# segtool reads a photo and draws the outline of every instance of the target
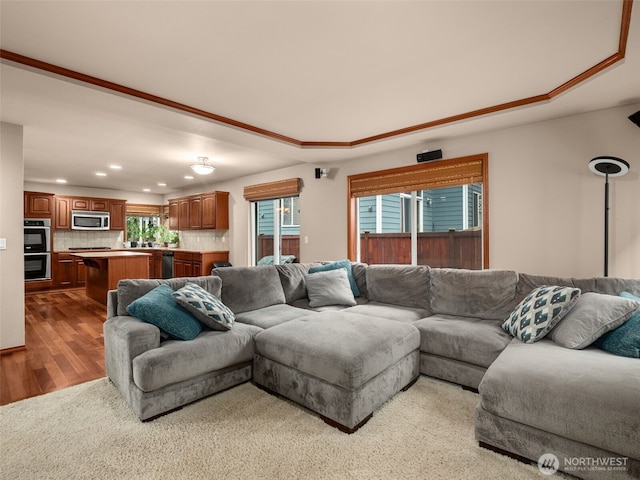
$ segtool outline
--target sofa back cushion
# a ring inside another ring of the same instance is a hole
[[[546,285],[559,285],[579,288],[583,293],[590,292],[612,295],[618,295],[624,291],[640,297],[640,279],[626,279],[610,277],[576,278],[544,276],[520,273],[517,289],[517,296],[518,302],[528,295],[530,291],[539,286]]]
[[[366,269],[366,284],[368,299],[371,301],[414,308],[424,309],[430,311],[429,304],[429,284],[430,268],[426,266],[394,265],[369,265]]]
[[[518,283],[518,273],[508,270],[475,270],[440,268],[433,268],[431,272],[431,283],[430,287],[431,299],[431,309],[434,314],[440,314],[453,315],[491,320],[504,320],[518,303],[516,299],[516,287]]]
[[[275,267],[278,273],[285,297],[286,303],[291,304],[297,300],[307,298],[307,292],[305,280],[305,276],[311,267],[320,264],[314,263],[287,263],[289,264],[275,265]]]
[[[160,285],[164,284],[169,285],[175,292],[183,287],[189,282],[193,283],[201,287],[213,295],[219,298],[221,294],[222,282],[220,278],[213,276],[204,276],[200,277],[185,277],[162,280],[156,279],[124,279],[119,281],[117,287],[117,315],[129,315],[127,308],[133,301],[143,296]]]
[[[276,266],[256,266],[254,267],[227,267],[212,270],[212,275],[219,276],[222,280],[222,294],[221,299],[224,304],[236,314],[255,310],[273,305],[286,303],[285,295]]]

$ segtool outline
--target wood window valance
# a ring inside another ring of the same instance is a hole
[[[244,189],[244,198],[249,201],[267,200],[285,197],[290,197],[299,195],[301,187],[301,178],[292,178],[284,180],[247,186]]]
[[[131,204],[127,202],[126,205],[126,216],[161,216],[163,207],[161,205],[141,204]]]
[[[361,197],[385,194],[406,192],[478,183],[482,183],[485,177],[487,154],[481,154],[472,156],[415,165],[348,176],[349,197]]]

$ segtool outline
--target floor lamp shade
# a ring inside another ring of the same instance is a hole
[[[609,236],[608,232],[609,216],[609,177],[617,177],[625,175],[629,170],[629,163],[622,159],[610,156],[600,156],[592,159],[589,163],[589,169],[594,173],[598,175],[605,176],[604,216],[604,276],[608,278],[608,250]]]

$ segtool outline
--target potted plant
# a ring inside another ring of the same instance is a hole
[[[176,231],[170,231],[169,240],[169,244],[167,245],[171,248],[174,248],[178,246],[179,240],[179,233]]]
[[[139,238],[141,234],[140,229],[139,221],[137,217],[127,217],[126,224],[126,238],[128,242],[130,242],[131,247],[137,247]]]

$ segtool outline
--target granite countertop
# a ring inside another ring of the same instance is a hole
[[[72,252],[71,255],[76,256],[82,258],[96,259],[131,257],[150,256],[153,254],[146,252],[120,251],[119,250],[99,251],[92,251]]]
[[[76,250],[72,249],[58,250],[53,253],[71,253],[69,254],[84,253],[109,252],[141,252],[149,254],[155,251],[168,251],[184,253],[196,253],[200,254],[217,253],[228,253],[228,250],[199,250],[175,248],[163,247],[136,247],[134,248],[110,249],[93,249],[89,250],[85,249],[78,249]]]

